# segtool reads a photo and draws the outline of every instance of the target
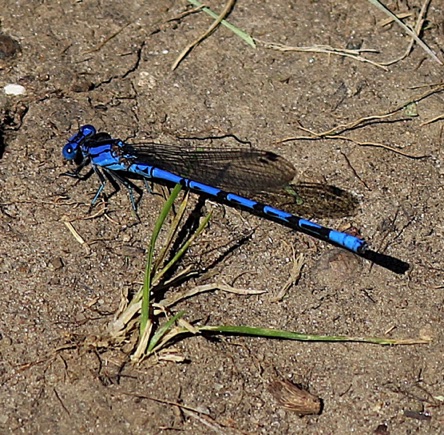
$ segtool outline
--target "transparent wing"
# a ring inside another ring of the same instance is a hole
[[[305,182],[288,185],[276,192],[269,192],[253,193],[253,198],[257,200],[298,215],[309,217],[324,218],[322,217],[337,218],[355,215],[359,206],[359,202],[357,197],[351,193],[335,186],[326,184]]]
[[[297,173],[292,164],[282,157],[272,152],[257,149],[198,147],[189,147],[151,143],[129,145],[123,144],[123,151],[140,162],[163,169],[181,176],[216,187],[222,188],[235,193],[244,194],[254,199],[278,208],[303,216],[329,217],[334,218],[354,215],[360,203],[355,195],[335,186],[318,183],[304,183],[290,184]]]
[[[242,191],[255,192],[278,189],[290,183],[296,173],[295,169],[292,164],[282,157],[272,152],[254,149],[230,148],[232,149],[200,147],[195,148],[149,143],[144,144],[123,145],[124,152],[134,156],[136,161],[142,162],[193,180],[217,187],[231,190],[235,192]]]

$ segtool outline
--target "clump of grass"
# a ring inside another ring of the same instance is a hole
[[[109,324],[108,331],[114,343],[126,343],[131,335],[136,334],[137,338],[131,358],[136,363],[155,354],[160,358],[180,362],[182,358],[167,350],[160,354],[170,343],[186,336],[201,334],[205,335],[226,334],[301,341],[332,342],[355,342],[390,345],[429,343],[424,339],[404,339],[404,340],[370,337],[308,335],[290,331],[242,325],[205,325],[195,326],[185,320],[185,311],[171,312],[171,307],[183,299],[193,297],[201,293],[217,289],[240,294],[257,294],[262,292],[238,289],[222,284],[214,284],[198,286],[173,298],[163,300],[156,303],[153,298],[167,272],[176,266],[190,246],[199,236],[207,225],[211,217],[211,213],[204,217],[196,230],[184,240],[171,260],[167,261],[174,239],[184,215],[188,202],[188,193],[184,196],[168,229],[165,242],[155,258],[156,242],[168,216],[172,211],[174,203],[181,189],[179,185],[173,189],[157,220],[152,234],[148,251],[143,287],[128,303],[125,297],[115,319]],[[162,284],[161,288],[163,292],[174,282],[187,276],[190,269],[186,269]]]
[[[132,357],[135,362],[153,353],[174,324],[180,320],[184,313],[180,312],[172,316],[163,324],[156,329],[154,328],[161,313],[167,314],[167,306],[163,304],[155,304],[152,299],[153,292],[167,273],[178,263],[194,240],[200,235],[208,223],[211,216],[211,212],[204,218],[195,232],[188,237],[181,245],[170,261],[166,260],[183,217],[188,203],[188,193],[184,196],[173,219],[167,232],[166,239],[163,246],[155,259],[154,258],[156,243],[167,217],[172,211],[174,203],[182,187],[178,184],[173,190],[165,204],[155,224],[148,249],[147,259],[143,285],[140,291],[136,293],[130,302],[123,301],[116,318],[108,327],[112,339],[118,341],[123,340],[133,331],[135,326],[138,325],[138,345]],[[185,275],[188,271],[183,272],[175,275],[169,282],[177,280]]]

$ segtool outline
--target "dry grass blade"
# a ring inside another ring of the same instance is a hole
[[[382,119],[387,116],[373,116],[359,119],[358,121],[354,121],[348,126],[340,126],[328,131],[317,133],[301,126],[297,127],[311,135],[309,136],[294,136],[285,138],[280,141],[282,143],[297,140],[306,140],[329,139],[342,140],[352,142],[359,146],[381,148],[412,159],[420,159],[427,158],[429,155],[416,155],[407,153],[401,150],[381,143],[371,142],[365,142],[356,140],[347,136],[336,134],[335,131],[340,130],[343,132],[354,129],[360,124],[372,119]]]
[[[359,146],[375,147],[385,149],[408,158],[417,159],[427,158],[429,155],[416,155],[407,153],[399,149],[380,143],[363,141],[359,141],[341,134],[359,127],[363,127],[368,122],[386,119],[396,114],[407,106],[413,103],[416,103],[432,95],[444,91],[444,84],[440,84],[433,87],[429,90],[405,102],[400,104],[394,109],[382,114],[365,116],[346,124],[341,124],[328,130],[318,133],[310,130],[302,126],[298,126],[299,129],[309,134],[309,136],[293,136],[284,138],[279,141],[281,143],[298,140],[335,139],[349,141],[354,143]],[[402,119],[398,119],[398,121],[402,121]]]
[[[278,51],[287,52],[287,51],[302,52],[322,53],[324,54],[341,56],[345,57],[352,58],[361,62],[368,63],[383,70],[388,71],[388,68],[381,64],[370,60],[361,56],[360,53],[365,52],[371,52],[375,53],[378,50],[368,49],[359,49],[355,50],[345,49],[340,49],[324,45],[318,45],[310,47],[300,47],[288,46],[283,44],[277,43],[271,43],[255,39],[256,42],[261,43],[267,48],[273,49]]]
[[[256,43],[254,39],[247,33],[236,26],[225,20],[222,20],[220,24],[224,26],[236,35],[251,47],[256,49]],[[197,7],[194,11],[200,10],[204,12],[213,18],[218,20],[219,15],[201,3],[197,0],[188,0],[188,2]]]
[[[431,89],[416,97],[408,101],[397,106],[398,107],[394,110],[400,110],[404,108],[406,106],[411,103],[416,102],[416,103],[434,94],[444,91],[444,83],[439,83],[441,84],[433,85]]]
[[[271,302],[280,302],[285,296],[289,288],[293,285],[300,279],[302,271],[304,264],[304,255],[301,253],[296,259],[295,252],[292,245],[293,253],[293,267],[289,277],[287,281],[279,292],[275,297],[271,299]]]
[[[444,114],[441,114],[437,116],[428,120],[427,120],[420,124],[422,126],[424,126],[435,122],[439,120],[444,119]]]
[[[158,354],[162,351],[168,352],[164,347],[171,341],[175,339],[179,339],[182,335],[197,335],[185,328],[180,328],[174,327],[166,332],[159,340],[154,347],[147,352],[144,357],[151,355]]]
[[[194,296],[199,294],[208,292],[216,290],[220,290],[225,291],[231,293],[242,295],[256,295],[265,293],[265,291],[251,290],[243,289],[232,287],[226,284],[218,283],[213,283],[194,287],[191,289],[162,301],[159,304],[167,308],[168,308],[183,300]]]
[[[420,12],[419,16],[414,29],[415,34],[419,36],[420,33],[425,21],[425,16],[429,6],[431,0],[425,0]],[[410,53],[413,47],[415,40],[416,39],[412,38],[405,52],[399,57],[391,61],[385,62],[381,64],[387,66],[388,66],[398,62],[402,60],[407,57]],[[404,17],[411,15],[409,14],[404,14]],[[403,16],[398,15],[398,18],[403,18]],[[390,22],[395,20],[390,17]]]
[[[85,249],[88,254],[90,253],[90,247],[86,241],[84,240],[71,223],[72,222],[66,221],[62,221],[74,237],[78,243],[80,243]]]
[[[177,323],[180,328],[184,328],[188,330],[190,334],[191,334],[195,335],[199,333],[199,329],[195,327],[188,322],[184,319],[183,318],[179,318]]]
[[[106,38],[105,37],[104,41],[97,45],[96,47],[89,50],[84,53],[85,55],[97,52],[103,48],[106,44],[117,36],[130,25],[132,24],[132,21],[129,22],[125,24],[115,32]]]
[[[189,416],[195,417],[198,416],[205,417],[205,421],[199,420],[204,424],[212,429],[215,433],[219,433],[225,435],[245,433],[246,432],[241,432],[229,426],[219,423],[211,417],[210,417],[208,413],[196,408],[190,407],[178,402],[176,402],[136,393],[121,391],[121,395],[122,394],[139,399],[144,399],[167,405],[173,406],[179,408],[183,412],[187,411]]]
[[[184,414],[197,420],[204,426],[205,426],[214,433],[222,435],[239,434],[244,433],[233,428],[229,429],[229,427],[218,422],[214,419],[208,415],[201,412],[192,411],[187,409],[181,409]]]
[[[182,270],[177,272],[174,276],[169,279],[165,280],[162,286],[162,288],[166,287],[170,287],[174,285],[175,282],[179,282],[186,279],[187,278],[191,278],[192,276],[197,274],[197,273],[194,269],[193,265],[188,265]],[[153,286],[158,286],[159,282],[157,274],[153,279]]]
[[[389,25],[394,22],[394,19],[391,17],[389,17],[377,23],[380,27],[384,27]],[[403,19],[411,17],[414,15],[413,12],[403,12],[405,13],[400,12],[395,15],[400,19]]]
[[[443,64],[442,62],[430,48],[419,38],[415,32],[407,26],[394,14],[385,6],[377,0],[369,0],[369,2],[379,9],[394,20],[403,30],[411,36],[418,45],[422,47],[424,51],[437,62],[441,65]]]
[[[75,229],[71,223],[67,221],[63,221],[65,225],[72,234],[76,240],[76,241],[82,245],[85,245],[86,243],[85,241]]]
[[[212,34],[219,25],[226,17],[234,6],[236,0],[229,0],[226,5],[222,12],[216,20],[212,24],[205,33],[198,37],[195,41],[191,43],[181,52],[171,68],[171,70],[175,70],[182,60],[190,53],[192,49],[198,45],[205,39]]]
[[[137,302],[133,302],[128,306],[121,312],[116,315],[114,320],[107,325],[107,330],[111,338],[115,339],[123,335],[124,336],[132,327],[131,321],[135,318],[137,313],[141,310],[141,302],[140,298]],[[124,304],[121,302],[121,307]]]
[[[200,5],[194,5],[197,6],[193,9],[185,11],[184,12],[177,15],[172,18],[168,19],[167,22],[177,21],[181,20],[186,17],[193,14],[197,13],[203,10],[205,6],[202,4],[198,4]],[[193,4],[194,4],[194,2],[190,2]]]
[[[322,400],[287,380],[283,381],[277,380],[270,385],[269,390],[271,393],[282,407],[288,410],[293,411],[300,415],[319,415],[322,410]]]
[[[366,142],[358,141],[354,139],[344,136],[339,135],[335,136],[325,136],[326,139],[335,139],[353,142],[355,144],[359,146],[366,147],[382,148],[407,158],[419,160],[420,159],[428,158],[430,156],[424,154],[418,155],[407,153],[399,149],[381,143],[371,142]]]
[[[149,320],[144,330],[142,335],[139,339],[136,350],[133,355],[130,356],[131,361],[134,363],[139,363],[143,359],[146,354],[146,350],[148,346],[150,340],[153,327],[153,323]]]

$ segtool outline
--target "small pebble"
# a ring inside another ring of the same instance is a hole
[[[16,96],[25,94],[27,92],[26,91],[25,87],[22,86],[17,84],[9,84],[4,87],[4,91],[6,95],[12,95]]]

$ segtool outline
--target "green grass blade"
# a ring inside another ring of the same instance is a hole
[[[179,193],[182,187],[178,184],[176,185],[167,201],[162,209],[161,213],[155,224],[149,247],[145,272],[142,294],[142,303],[140,323],[140,336],[142,337],[149,319],[150,309],[150,301],[151,281],[152,265],[155,246],[158,236],[166,218],[173,205],[173,204]]]
[[[168,231],[165,242],[162,247],[158,254],[153,266],[154,273],[165,260],[167,254],[172,245],[173,241],[183,217],[186,210],[188,204],[189,192],[187,192],[181,202],[176,213]]]
[[[225,20],[222,20],[221,23],[222,24],[242,39],[249,45],[253,48],[256,48],[256,44],[253,38],[247,33],[235,26]],[[202,12],[203,11],[212,17],[212,18],[217,19],[219,15],[207,7],[203,7],[203,4],[196,0],[188,0],[188,2],[197,7],[202,7]]]
[[[209,213],[202,221],[197,229],[189,238],[178,251],[174,256],[170,262],[155,276],[154,281],[158,282],[165,273],[180,259],[189,247],[194,241],[201,233],[208,223],[213,213]]]
[[[415,339],[390,339],[382,337],[364,337],[342,336],[333,336],[315,335],[303,334],[289,331],[264,328],[259,328],[247,326],[240,326],[223,325],[219,326],[203,326],[198,328],[199,332],[220,333],[225,334],[242,335],[255,336],[267,338],[285,339],[289,340],[319,342],[359,342],[383,345],[397,345],[420,344],[426,344],[430,341],[421,338]]]
[[[180,311],[171,318],[164,324],[158,329],[151,339],[147,348],[147,352],[148,354],[152,352],[152,351],[156,346],[165,334],[171,329],[175,322],[181,318],[185,313],[185,311]]]

